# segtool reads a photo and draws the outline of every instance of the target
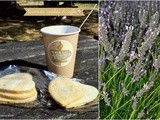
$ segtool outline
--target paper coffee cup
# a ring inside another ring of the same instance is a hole
[[[68,77],[72,77],[74,72],[75,61],[77,48],[78,38],[80,30],[80,28],[74,26],[64,25],[57,25],[53,26],[50,26],[42,28],[41,30],[43,37],[45,52],[46,59],[47,63],[48,70],[60,75]]]

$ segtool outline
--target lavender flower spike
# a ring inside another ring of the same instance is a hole
[[[140,114],[139,112],[138,115],[138,119],[140,119],[144,117],[145,115],[144,110],[145,109],[141,110]]]
[[[138,101],[137,103],[137,101],[136,96],[133,96],[132,99],[133,99],[132,108],[134,111],[136,109]]]
[[[154,82],[152,81],[150,81],[148,85],[144,84],[143,88],[136,93],[136,97],[138,98],[142,96],[143,94],[151,89],[152,86],[153,88]]]
[[[128,52],[129,54],[131,39],[132,35],[133,27],[129,27],[127,33],[125,34],[125,38],[122,44],[122,45],[119,55],[116,57],[114,65],[115,65],[115,68],[119,68],[119,65],[125,62],[124,61],[124,60],[126,56],[129,56]]]
[[[145,74],[145,68],[144,70],[145,66],[144,63],[146,52],[151,49],[155,42],[155,40],[159,34],[160,32],[160,25],[156,28],[152,28],[154,23],[155,24],[157,23],[153,21],[150,22],[153,22],[153,24],[150,23],[152,26],[149,27],[147,32],[146,33],[145,40],[142,44],[142,46],[138,48],[138,52],[139,58],[137,63],[135,67],[134,74],[133,79],[132,77],[132,82],[134,82],[138,81],[141,77],[142,76]]]
[[[157,59],[155,59],[154,66],[158,72],[160,68],[160,54]]]
[[[111,100],[110,100],[108,92],[103,91],[103,97],[105,102],[107,106],[110,106]]]
[[[102,84],[103,88],[102,96],[107,106],[110,106],[111,100],[109,97],[109,93],[107,92],[106,91],[106,85],[104,83]]]
[[[150,81],[148,85],[144,84],[143,88],[141,90],[137,91],[136,96],[133,96],[132,99],[133,99],[132,108],[133,110],[136,109],[137,105],[138,101],[137,103],[138,98],[142,97],[144,94],[145,93],[151,89],[152,86],[153,88],[154,83],[152,80],[151,83]]]

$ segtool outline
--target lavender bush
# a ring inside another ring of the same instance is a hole
[[[101,85],[100,106],[100,118],[103,119],[129,119],[156,119],[160,118],[160,73],[159,75],[160,67],[160,1],[100,1],[99,20],[100,24],[99,26],[100,32],[99,36],[100,42],[100,49],[99,53],[100,63],[100,80]]]

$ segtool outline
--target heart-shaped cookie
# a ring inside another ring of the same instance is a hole
[[[83,89],[80,85],[68,78],[60,77],[57,78],[51,81],[48,87],[49,92],[53,99],[62,106],[64,107],[81,98],[84,96],[84,93],[82,89]]]

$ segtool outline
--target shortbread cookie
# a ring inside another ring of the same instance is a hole
[[[0,93],[0,97],[3,98],[16,100],[20,99],[23,100],[21,99],[26,99],[31,97],[35,95],[36,93],[36,89],[34,88],[33,90],[29,92],[17,93],[1,92]]]
[[[61,77],[59,77],[51,81],[48,87],[49,92],[53,99],[62,106],[64,107],[81,98],[84,96],[84,92],[82,86],[81,86],[78,84],[76,84],[77,82],[70,80],[72,79]]]
[[[80,98],[80,99],[73,102],[66,106],[64,107],[68,108],[71,108],[81,106],[93,101],[94,100],[96,99],[98,95],[98,91],[95,87],[88,85],[81,84],[82,88],[83,86],[83,91],[85,95],[83,96],[85,97]]]
[[[0,97],[0,103],[7,104],[14,104],[23,103],[27,103],[35,101],[37,98],[37,91],[34,96],[33,94],[33,96],[29,98],[16,100],[10,99],[8,99]]]
[[[3,92],[16,93],[28,92],[34,89],[35,88],[35,84],[33,80],[32,81],[32,76],[30,74],[26,73],[17,73],[13,74],[7,75],[1,78],[0,79],[0,92]]]

